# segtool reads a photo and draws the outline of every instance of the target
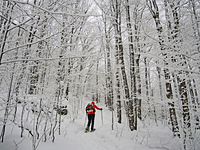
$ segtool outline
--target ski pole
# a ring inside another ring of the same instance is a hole
[[[103,126],[103,116],[102,111],[101,109],[101,114],[102,124]]]
[[[87,113],[85,117],[84,128],[86,123],[87,117]]]

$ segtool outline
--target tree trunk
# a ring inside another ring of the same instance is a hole
[[[1,139],[1,143],[2,142],[4,141],[4,137],[6,129],[6,125],[8,120],[9,112],[10,105],[11,101],[11,95],[13,83],[14,74],[14,70],[11,74],[11,78],[10,83],[8,90],[8,92],[6,104],[5,113],[4,114],[3,125],[1,133],[1,137],[0,135]],[[13,66],[13,70],[15,67],[15,63]]]
[[[116,93],[117,109],[117,114],[119,124],[121,121],[119,117],[121,116],[121,108],[120,104],[121,99],[120,84],[120,67],[119,60],[120,62],[119,53],[119,44],[118,31],[118,27],[119,5],[117,0],[115,2],[115,5],[113,1],[112,2],[113,12],[115,19],[113,25],[114,25],[115,33],[115,54],[116,66],[116,70],[115,74],[116,78]],[[111,109],[113,112],[113,105]],[[113,122],[113,119],[112,120]]]
[[[106,17],[104,23],[104,29],[105,27],[104,31],[106,36],[106,90],[107,88],[106,95],[106,106],[107,104],[108,108],[111,108],[113,104],[113,82],[112,78],[113,76],[111,68],[112,68],[111,63],[111,59],[110,44],[110,27],[108,31],[107,30],[106,21]],[[116,59],[117,61],[117,58]]]
[[[194,123],[194,127],[195,133],[197,129],[200,129],[200,125],[198,111],[197,112],[198,108],[197,110],[198,106],[198,105],[197,103],[195,94],[192,84],[196,84],[191,82],[193,81],[189,80],[187,84],[188,84],[188,91],[189,91],[188,93],[190,94],[190,98],[192,103],[191,104],[192,115],[190,116],[192,117],[191,120],[195,120]]]
[[[115,30],[116,48],[118,56],[117,56],[119,63],[119,67],[118,65],[116,66],[121,68],[122,79],[122,82],[124,87],[124,91],[125,97],[127,101],[133,101],[129,99],[131,98],[130,97],[129,90],[127,79],[125,68],[124,57],[123,46],[122,39],[121,22],[121,2],[120,4],[118,0],[115,0],[115,5],[113,5],[115,14],[115,21],[114,26]],[[129,125],[132,131],[134,129],[133,120],[133,114],[128,114],[129,118]],[[128,106],[132,107],[127,109],[132,109],[134,108],[129,105]],[[118,112],[120,112],[119,110]],[[131,110],[130,112],[132,112]],[[132,105],[132,102],[131,103]]]
[[[3,53],[4,55],[4,50],[7,38],[7,36],[9,32],[8,30],[11,24],[10,21],[11,23],[11,16],[13,9],[15,5],[11,5],[9,1],[3,1],[3,8],[5,8],[5,10],[3,10],[3,15],[7,18],[5,19],[1,18],[0,31],[1,31],[0,38],[1,43],[0,44],[0,66],[2,62]]]
[[[136,81],[135,62],[135,58],[133,42],[133,37],[131,21],[129,5],[129,1],[127,0],[126,1],[126,6],[125,4],[126,12],[126,18],[128,33],[128,40],[130,44],[129,44],[130,62],[130,68],[131,86],[131,96],[130,100],[129,109],[128,113],[130,113],[129,118],[130,122],[129,123],[130,128],[131,126],[131,130],[137,130],[137,119],[139,113],[141,118],[141,111],[138,113],[138,110],[142,110],[137,108],[140,108],[140,106],[136,104],[142,104],[137,102],[141,101],[140,100],[136,98],[137,91],[136,86]],[[137,32],[137,28],[135,28],[135,32]],[[139,62],[136,63],[139,65]],[[133,105],[133,101],[134,99],[134,103]],[[137,36],[136,34],[135,37]],[[136,51],[136,46],[135,49]],[[136,22],[135,23],[136,25]],[[136,42],[136,39],[135,40]]]
[[[195,79],[194,78],[192,84],[193,82],[194,96],[195,103],[197,107],[197,110],[199,110],[200,110],[199,107],[200,109],[200,103],[197,90],[196,83]],[[196,129],[200,130],[200,115],[199,111],[197,111],[196,118],[195,116],[196,120]]]
[[[106,87],[108,90],[106,94],[107,96],[107,100],[106,105],[107,103],[108,107],[110,107],[114,104],[112,103],[113,101],[113,85],[112,76],[111,63],[110,48],[109,44],[110,46],[110,42],[109,37],[110,39],[109,32],[108,34],[105,30],[106,34],[106,48],[107,54],[106,52],[107,67],[106,66],[107,70],[106,72],[107,76],[106,82]]]
[[[150,82],[149,79],[150,81],[148,74],[148,70],[147,59],[145,56],[144,60],[145,70],[145,91],[146,89],[145,95],[147,98],[148,110],[148,112],[147,116],[150,115],[151,115],[150,100],[150,90],[149,85],[150,87],[149,82]]]
[[[98,103],[99,103],[99,93],[98,89],[99,85],[99,78],[98,74],[99,68],[99,60],[97,60],[96,64],[97,62],[96,67],[96,89],[95,87],[96,91],[96,97],[95,95],[96,99],[95,101]],[[98,59],[98,58],[97,57],[97,59]]]
[[[23,137],[24,129],[24,116],[25,108],[26,104],[24,99],[24,103],[23,101],[22,106],[21,119],[21,126],[20,124],[21,128],[21,137]]]
[[[165,40],[162,35],[163,35],[163,31],[159,16],[159,12],[158,7],[156,0],[147,0],[148,6],[151,13],[154,19],[156,26],[158,34],[159,42],[159,44],[161,48],[162,54],[163,52],[165,66],[164,70],[165,82],[166,92],[166,96],[169,102],[168,101],[169,107],[170,117],[172,125],[172,130],[175,136],[177,135],[180,136],[179,132],[179,128],[176,114],[176,110],[174,106],[173,97],[172,86],[170,82],[170,74],[168,68],[167,70],[168,62],[165,60],[169,58],[168,57],[166,53],[164,52],[167,49],[164,44]]]
[[[30,79],[29,79],[30,81],[29,94],[36,94],[37,92],[37,85],[39,81],[39,61],[33,61],[30,67]],[[27,53],[25,55],[29,57],[31,57],[28,55],[30,55],[32,51],[31,47],[33,46],[31,44],[34,40],[34,35],[38,32],[39,24],[40,20],[41,22],[41,18],[40,14],[38,14],[36,22],[35,22],[31,25],[28,39],[28,43],[31,43],[27,45]],[[38,57],[40,52],[41,51],[36,50],[36,54],[35,57]],[[37,5],[37,0],[35,0],[34,3],[34,5]],[[42,45],[40,44],[40,42],[38,46]],[[40,50],[40,47],[39,48]]]

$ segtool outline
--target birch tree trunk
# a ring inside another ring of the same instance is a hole
[[[107,32],[106,25],[106,21],[104,21],[105,31],[104,30],[106,37],[106,63],[107,61],[106,66],[106,89],[108,90],[106,94],[107,100],[106,104],[109,108],[110,107],[113,105],[113,83],[112,76],[113,76],[111,68],[112,68],[111,63],[111,59],[110,44],[110,28]],[[118,116],[119,114],[118,118],[120,119],[118,121],[120,124],[121,120],[121,112],[118,112]],[[121,111],[120,107],[118,110]]]
[[[38,13],[37,10],[34,10],[35,8],[33,7],[34,12],[34,13],[38,14],[35,16],[37,16],[31,26],[30,29],[28,40],[29,44],[27,46],[27,51],[25,55],[29,57],[30,59],[31,55],[35,54],[35,57],[38,57],[40,54],[40,50],[36,49],[36,50],[32,48],[32,43],[35,39],[35,36],[34,36],[38,31],[39,24],[42,18],[41,19],[41,15],[39,11]],[[39,80],[39,61],[33,61],[30,67],[30,73],[29,77],[30,85],[28,93],[31,94],[36,94],[37,92],[37,88],[38,88],[37,84]],[[37,0],[34,0],[34,5],[36,6],[41,5],[37,3]],[[34,50],[35,52],[35,53],[33,52]],[[40,43],[39,45],[41,45]],[[34,57],[33,55],[32,57]]]
[[[192,79],[194,80],[188,81],[190,92],[191,97],[192,101],[192,107],[194,115],[195,115],[194,118],[196,120],[195,131],[196,133],[196,129],[200,130],[200,116],[198,110],[200,110],[200,104],[198,96],[199,95],[196,88],[196,79]],[[198,15],[197,13],[198,5],[195,0],[190,0],[189,3],[189,5],[192,5],[189,7],[191,10],[191,16],[192,26],[194,38],[196,41],[200,41],[200,32],[199,25],[200,27],[198,20]],[[199,43],[197,42],[198,43],[193,43],[195,44],[197,48],[196,47],[195,51],[199,51],[200,47],[199,48]],[[190,70],[192,71],[192,69],[190,66]],[[198,69],[200,70],[200,66]]]
[[[118,30],[118,23],[119,7],[118,0],[114,1],[116,2],[112,1],[113,17],[114,15],[115,19],[113,24],[115,31],[115,54],[116,66],[116,70],[115,74],[116,78],[116,89],[115,87],[116,92],[117,110],[118,121],[120,124],[121,120],[119,120],[121,115],[120,112],[121,114],[121,100],[120,83],[120,68],[119,59],[120,61],[119,54],[119,47]],[[113,112],[113,107],[111,109]]]
[[[166,53],[165,52],[167,49],[164,44],[165,40],[163,37],[164,33],[163,34],[163,29],[160,20],[159,15],[159,11],[158,6],[156,0],[146,0],[150,11],[155,22],[158,35],[159,43],[161,50],[162,53],[164,57],[165,68],[164,69],[165,82],[166,92],[166,97],[168,102],[169,108],[170,118],[172,126],[172,130],[174,134],[175,137],[176,135],[180,136],[179,132],[179,128],[176,114],[176,110],[174,104],[173,98],[172,85],[170,82],[170,73],[168,69],[167,68],[168,64],[170,63],[165,60],[168,58],[168,57]]]
[[[178,89],[180,97],[180,100],[182,104],[182,108],[183,126],[183,134],[184,132],[183,139],[183,146],[185,150],[191,147],[192,143],[191,143],[190,139],[194,138],[193,137],[191,130],[191,118],[190,120],[191,114],[189,107],[189,101],[187,89],[187,84],[185,75],[186,75],[189,73],[183,69],[183,70],[178,71],[177,76],[178,85]],[[181,54],[182,53],[183,53],[181,49],[182,44],[182,40],[180,36],[180,28],[179,21],[180,23],[179,9],[180,1],[168,1],[168,3],[166,5],[171,9],[172,17],[173,18],[171,22],[172,26],[171,25],[171,29],[169,32],[169,41],[173,46],[175,48],[180,51],[180,53],[180,54],[176,54],[176,55],[172,57],[172,62],[178,65],[179,66],[183,66],[187,65],[187,62],[185,56]]]
[[[115,59],[116,57],[117,69],[116,76],[118,79],[118,67],[120,68],[122,77],[122,82],[124,87],[124,91],[125,97],[128,102],[132,103],[132,104],[129,105],[132,112],[133,108],[131,105],[133,104],[133,100],[130,100],[129,88],[128,85],[127,78],[125,70],[124,57],[123,46],[122,39],[121,22],[121,1],[119,0],[114,0],[116,1],[112,1],[112,7],[115,19],[114,22],[115,36],[115,40],[116,54]],[[133,115],[132,113],[127,115],[129,115],[130,127],[132,131],[133,128]],[[117,102],[118,107],[117,108],[121,109],[121,102],[119,102],[119,100],[118,98]],[[117,81],[117,86],[119,86],[119,81]],[[119,98],[119,94],[117,94],[117,97]],[[116,92],[119,93],[119,90]],[[117,111],[120,112],[122,111]],[[119,62],[119,66],[118,64]]]
[[[133,42],[133,37],[131,19],[130,15],[129,2],[130,1],[126,0],[126,6],[125,4],[126,12],[126,18],[128,33],[128,40],[130,44],[129,44],[130,62],[130,68],[131,86],[131,101],[129,105],[129,113],[133,116],[130,118],[128,118],[132,121],[128,124],[132,126],[131,129],[132,130],[137,130],[137,126],[138,108],[137,106],[138,100],[136,96],[137,92],[136,86],[136,82],[135,61],[135,54]],[[137,32],[137,28],[135,28],[135,32]],[[135,49],[136,51],[136,47],[135,45]],[[136,34],[135,37],[137,36]],[[133,101],[134,99],[134,103]],[[136,22],[135,23],[136,25]]]
[[[96,99],[95,101],[98,103],[100,102],[99,95],[99,89],[98,91],[99,83],[99,78],[98,74],[99,70],[99,60],[97,57],[96,68],[96,97],[95,95]]]
[[[196,130],[200,130],[200,112],[199,114],[200,103],[198,95],[199,95],[197,91],[196,82],[194,78],[192,82],[191,80],[192,85],[193,85],[191,90],[190,91],[192,98],[192,103],[193,107],[194,115],[196,121],[195,124],[195,133],[196,131]],[[190,83],[189,86],[190,88]]]
[[[148,112],[147,116],[151,117],[150,116],[152,115],[151,112],[152,114],[151,110],[150,95],[150,89],[151,91],[150,86],[150,79],[148,73],[149,75],[149,64],[148,66],[149,63],[147,61],[147,57],[144,57],[145,72],[145,95],[147,100],[148,108]]]

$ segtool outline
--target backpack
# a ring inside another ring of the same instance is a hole
[[[90,102],[86,107],[86,113],[90,112],[94,112],[95,111],[92,104]]]

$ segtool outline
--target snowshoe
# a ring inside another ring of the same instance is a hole
[[[94,129],[89,132],[93,132],[97,129]]]
[[[86,128],[85,131],[85,133],[89,132],[89,128]]]

